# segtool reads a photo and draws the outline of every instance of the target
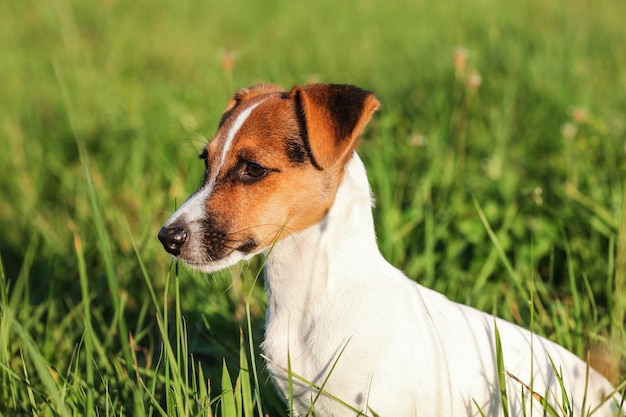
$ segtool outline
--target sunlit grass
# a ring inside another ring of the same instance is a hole
[[[626,4],[611,2],[556,1],[504,2],[323,1],[305,6],[295,2],[147,2],[48,0],[34,2],[7,1],[0,4],[0,97],[0,231],[0,414],[54,416],[289,415],[289,406],[277,398],[259,355],[265,305],[259,260],[207,277],[172,265],[155,237],[160,225],[203,178],[197,151],[212,135],[227,100],[236,88],[265,80],[287,86],[312,80],[354,83],[375,92],[383,105],[366,131],[360,149],[376,198],[375,216],[380,247],[387,258],[413,278],[451,297],[530,328],[587,358],[616,384],[626,380],[626,204],[625,56],[620,49],[626,40],[623,26]]]

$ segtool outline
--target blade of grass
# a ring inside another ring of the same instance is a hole
[[[481,417],[485,417],[485,415],[482,409],[475,399],[473,397],[472,400]]]
[[[50,402],[49,406],[56,416],[57,415],[61,417],[71,417],[72,413],[66,404],[65,400],[61,395],[61,391],[52,374],[53,371],[48,362],[37,348],[30,336],[17,321],[13,321],[12,326],[23,347],[24,347],[37,374],[46,390]],[[59,375],[55,373],[57,378]]]
[[[81,288],[83,309],[84,336],[86,377],[87,380],[86,393],[85,416],[90,416],[94,415],[94,374],[93,361],[94,357],[93,340],[93,334],[91,312],[90,306],[91,302],[89,291],[86,266],[85,261],[82,242],[78,233],[74,229],[74,245],[78,263],[79,279]]]
[[[531,389],[531,387],[526,384],[516,376],[507,371],[505,371],[506,376],[512,379],[516,382],[520,384],[523,388],[529,392],[534,399],[540,403],[544,410],[544,414],[546,413],[553,417],[559,417],[559,414],[554,407],[549,404],[545,396],[542,396]]]
[[[476,197],[472,197],[473,201],[476,210],[483,225],[489,236],[492,243],[496,249],[500,259],[513,281],[516,288],[522,295],[523,299],[529,299],[528,293],[525,287],[521,284],[521,280],[518,274],[516,273],[500,243],[498,238],[491,227]]]
[[[566,257],[567,272],[569,281],[569,288],[571,292],[572,299],[572,303],[574,310],[574,319],[573,321],[575,326],[573,351],[580,356],[583,352],[583,334],[582,309],[581,300],[577,285],[577,279],[574,264],[572,257],[570,245],[564,229],[561,227],[561,232],[563,237],[563,241]]]
[[[9,290],[4,270],[4,264],[0,252],[0,365],[4,366],[9,363],[9,359],[10,323],[12,319],[12,313],[14,310],[10,309],[8,292]],[[3,399],[13,398],[17,390],[10,390],[9,388],[12,384],[11,377],[9,372],[1,372],[0,385],[1,395]]]
[[[125,361],[126,370],[129,375],[133,375],[132,362],[132,356],[127,338],[128,332],[124,314],[124,308],[120,299],[120,290],[117,280],[109,237],[101,212],[97,194],[91,174],[89,159],[84,141],[80,132],[77,115],[72,102],[64,73],[58,61],[54,61],[53,68],[57,83],[60,89],[63,102],[79,153],[84,178],[87,188],[87,195],[93,213],[92,217],[96,231],[96,236],[100,249],[106,277],[115,313],[114,323],[118,326],[119,331],[120,343]]]
[[[563,373],[561,368],[557,368],[550,355],[547,355],[554,373],[558,382],[561,394],[561,401],[556,400],[556,403],[560,410],[562,415],[571,416],[573,415],[572,406],[571,402],[566,390],[563,378]],[[546,397],[545,404],[548,405],[547,399]]]
[[[356,413],[357,416],[367,417],[367,415],[362,412],[338,397],[329,392],[322,389],[322,387],[318,386],[312,382],[298,374],[291,371],[287,368],[281,366],[266,356],[265,355],[261,355],[262,358],[288,374],[298,381],[308,386],[314,390],[343,406],[352,412]]]
[[[292,417],[294,416],[294,398],[293,377],[291,357],[290,347],[288,345],[287,352],[287,367],[288,387],[289,409],[289,416]]]
[[[496,348],[496,356],[498,376],[499,385],[502,410],[504,417],[508,417],[509,413],[508,400],[507,393],[505,376],[506,371],[504,365],[504,359],[502,349],[501,341],[499,331],[494,319],[495,342]]]
[[[170,340],[168,331],[167,302],[167,297],[170,281],[171,274],[168,273],[164,294],[165,300],[163,317],[157,315],[157,323],[161,333],[163,350],[164,350],[164,369],[165,373],[164,382],[166,389],[166,394],[167,414],[174,416],[187,416],[188,414],[185,408],[184,391],[184,385],[182,381],[180,368],[181,364],[178,360],[178,355],[177,351],[175,352]],[[180,326],[177,320],[174,326]],[[174,309],[178,308],[174,305]]]
[[[609,402],[613,402],[618,410],[623,410],[626,403],[626,380],[624,380],[614,388],[614,390],[607,394],[604,400],[598,404],[590,411],[588,415],[591,416],[597,412],[602,407]],[[618,404],[615,397],[613,397],[617,395],[622,398]]]
[[[198,394],[198,398],[199,410],[201,414],[208,417],[212,417],[211,403],[210,398],[210,381],[205,378],[202,363],[199,361],[196,363],[198,375],[197,373],[198,388],[197,390]]]
[[[351,337],[344,345],[341,349],[333,363],[328,373],[325,377],[320,387],[317,391],[315,396],[311,403],[310,411],[312,411],[315,404],[319,399],[321,395],[331,376],[338,363],[349,343],[351,339]]]
[[[243,332],[240,328],[240,369],[239,378],[241,395],[243,403],[243,415],[247,417],[252,417],[254,408],[253,402],[252,389],[250,378],[250,372],[244,341]]]
[[[176,353],[176,358],[177,368],[179,372],[177,375],[177,382],[183,389],[189,386],[189,377],[188,372],[189,368],[188,359],[187,334],[185,321],[182,315],[180,293],[180,281],[177,275],[175,278],[175,313]],[[188,400],[181,403],[184,407],[184,415],[189,415],[190,413]]]
[[[37,407],[34,396],[32,388],[29,380],[28,369],[25,362],[23,352],[20,348],[20,357],[24,379],[25,384],[27,389],[27,393],[31,410],[33,415],[37,415]]]
[[[222,380],[221,403],[221,417],[237,417],[235,401],[233,388],[229,372],[225,360],[223,360],[222,373]]]
[[[250,306],[250,301],[252,298],[252,293],[267,261],[284,230],[284,227],[279,230],[268,251],[265,255],[261,265],[255,276],[247,296],[245,305],[246,315],[246,321],[248,336],[248,344],[251,360],[251,365],[253,373],[255,396],[257,407],[257,411],[258,417],[264,417],[261,400],[258,371],[256,361],[256,353],[253,337],[251,313]],[[290,412],[291,414],[292,407],[290,407]],[[292,395],[289,396],[292,400]]]
[[[620,358],[624,355],[626,347],[626,332],[624,324],[626,321],[626,185],[623,190],[621,220],[617,240],[617,254],[615,258],[615,267],[613,288],[613,293],[609,297],[611,300],[610,306],[611,322],[610,328],[611,334],[610,346],[613,362],[617,364]]]

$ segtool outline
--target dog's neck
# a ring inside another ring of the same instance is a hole
[[[373,275],[371,270],[361,273],[364,267],[363,259],[371,260],[369,267],[376,264],[375,259],[382,259],[376,243],[372,213],[371,193],[363,164],[356,152],[345,167],[344,176],[339,186],[334,203],[326,216],[320,221],[302,232],[294,233],[278,242],[274,247],[268,250],[266,268],[266,288],[268,295],[268,316],[273,318],[276,314],[287,313],[291,323],[299,321],[301,315],[308,315],[335,294],[359,284],[360,280],[371,279]]]

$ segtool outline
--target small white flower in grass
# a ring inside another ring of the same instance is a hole
[[[474,91],[478,89],[482,83],[482,79],[481,75],[477,72],[473,71],[468,78],[467,83],[469,89]]]
[[[577,132],[577,126],[571,123],[567,122],[561,126],[561,136],[565,139],[570,140],[572,139],[576,136]]]
[[[408,137],[408,142],[410,146],[415,147],[419,147],[424,146],[427,144],[428,140],[426,136],[421,133],[421,132],[417,131],[417,132],[410,133],[412,134]]]

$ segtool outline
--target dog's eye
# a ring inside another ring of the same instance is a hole
[[[267,174],[269,170],[260,165],[253,162],[247,162],[244,170],[244,174],[248,179],[253,180],[258,180],[262,178]]]

